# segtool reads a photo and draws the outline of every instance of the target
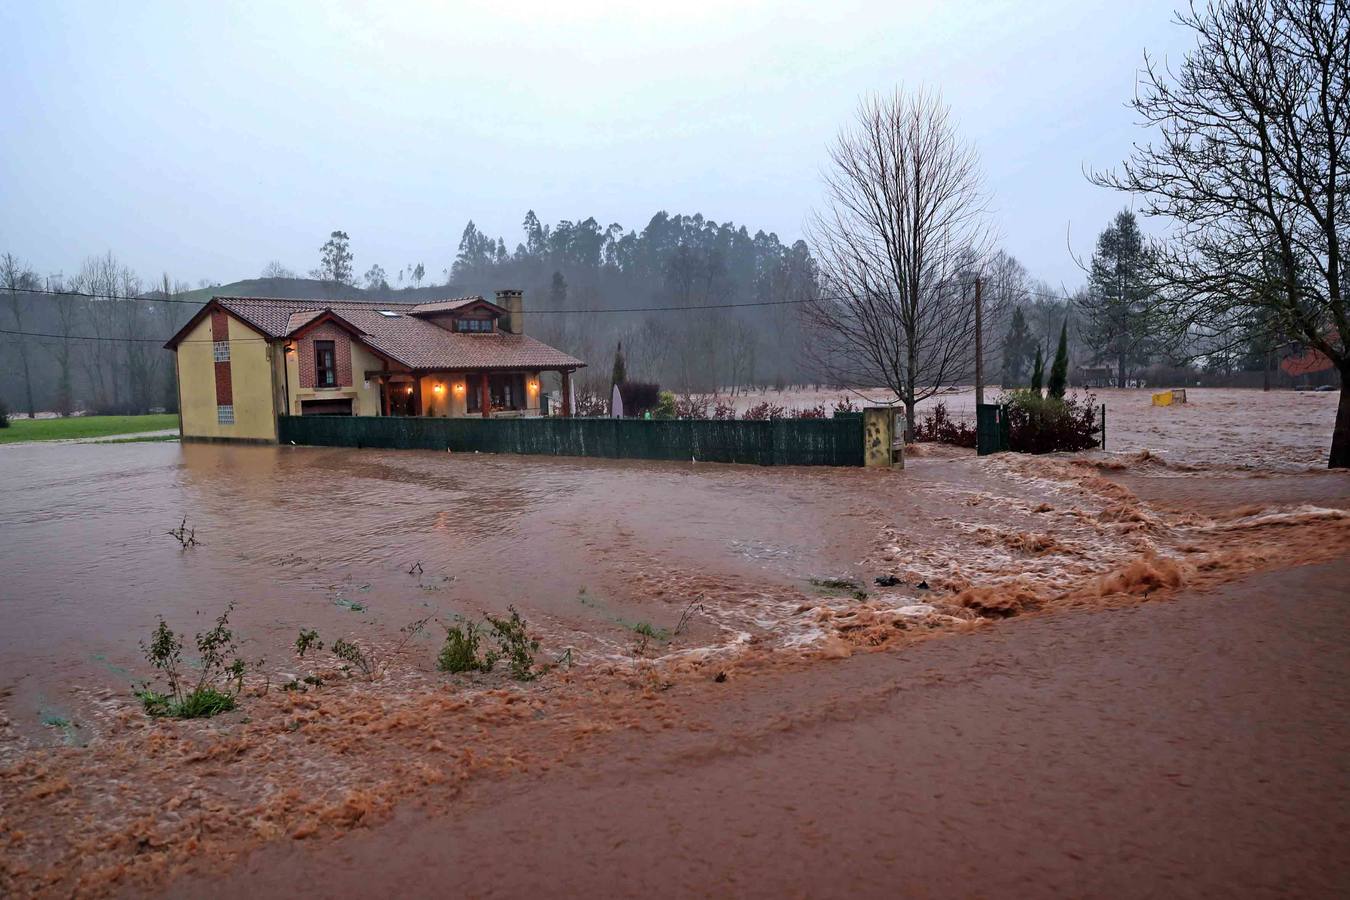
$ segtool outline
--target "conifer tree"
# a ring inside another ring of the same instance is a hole
[[[1024,385],[1028,376],[1035,340],[1031,334],[1022,308],[1018,306],[1014,308],[1010,326],[1003,343],[1003,361],[1001,385],[1005,388],[1018,387]]]
[[[1039,396],[1041,394],[1044,375],[1044,365],[1041,347],[1037,346],[1030,386],[1032,390]]]
[[[621,385],[627,383],[626,369],[626,365],[622,350],[622,343],[620,342],[617,347],[614,359],[612,373],[611,385]]]
[[[1062,399],[1067,388],[1068,355],[1067,342],[1067,318],[1062,326],[1056,353],[1052,366],[1048,386],[1048,394],[1053,398]]]

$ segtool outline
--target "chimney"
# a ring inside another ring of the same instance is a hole
[[[505,319],[505,330],[512,334],[524,334],[523,292],[519,290],[508,290],[495,291],[497,305],[507,310],[507,315]]]

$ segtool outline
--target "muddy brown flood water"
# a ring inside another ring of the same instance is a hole
[[[1147,446],[1067,457],[988,457],[936,447],[918,447],[902,473],[282,447],[15,445],[0,451],[0,810],[0,893],[101,893],[162,887],[186,871],[212,872],[260,846],[301,839],[325,840],[384,821],[414,796],[431,814],[453,810],[462,792],[592,768],[589,762],[625,735],[656,748],[669,734],[751,724],[746,691],[770,678],[801,678],[804,697],[828,661],[1010,627],[1005,618],[1033,620],[1071,610],[1127,609],[1184,592],[1215,592],[1239,578],[1350,557],[1350,477],[1315,469],[1322,399],[1290,414],[1286,399],[1252,393],[1197,405],[1182,415],[1142,408],[1124,433]],[[228,604],[250,670],[240,710],[204,722],[147,721],[130,688],[151,675],[139,648],[161,615],[180,633],[200,632]],[[444,676],[433,668],[446,624],[517,607],[542,645],[537,660],[561,664],[530,685],[505,676]],[[300,627],[357,641],[379,659],[377,678],[352,677],[331,660],[297,660],[292,647]],[[1211,435],[1238,410],[1264,403],[1283,426],[1277,439]],[[312,671],[328,681],[320,690],[280,691],[280,685]],[[185,518],[201,544],[185,550],[167,533]],[[856,588],[819,583],[849,578]]]
[[[657,581],[673,570],[744,581],[749,596],[852,570],[870,538],[865,523],[846,511],[824,523],[800,511],[829,507],[832,480],[817,473],[698,466],[307,448],[161,444],[123,447],[31,446],[7,452],[4,462],[25,476],[6,490],[0,525],[7,537],[0,549],[6,627],[0,637],[0,682],[18,694],[16,726],[31,735],[42,718],[73,718],[68,684],[122,689],[145,666],[138,646],[161,615],[178,631],[197,631],[229,602],[238,604],[232,619],[249,660],[285,653],[300,626],[372,639],[396,637],[399,627],[429,615],[445,622],[512,606],[578,654],[631,656],[632,626],[642,622],[672,630],[693,594],[662,591]],[[754,626],[752,611],[741,622],[728,612],[726,629],[695,620],[692,632],[711,642],[725,629],[732,639]],[[184,551],[169,532],[185,518],[201,545]]]

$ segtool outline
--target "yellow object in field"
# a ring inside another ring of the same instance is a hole
[[[1175,403],[1182,404],[1186,403],[1186,393],[1184,389],[1175,389],[1152,394],[1152,405],[1157,406],[1169,406]]]

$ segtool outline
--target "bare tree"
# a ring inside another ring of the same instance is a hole
[[[967,376],[972,369],[973,289],[963,279],[989,251],[990,235],[985,220],[986,202],[977,153],[959,138],[948,107],[935,92],[897,93],[863,100],[854,123],[843,130],[830,151],[831,168],[826,172],[827,204],[810,225],[820,268],[822,301],[804,307],[816,337],[806,345],[813,361],[838,383],[851,386],[886,386],[905,405],[905,438],[912,441],[917,403]]]
[[[69,416],[74,409],[75,398],[72,371],[72,338],[77,332],[80,299],[63,293],[67,289],[61,275],[48,277],[47,287],[49,302],[54,308],[56,333],[60,336],[56,341],[47,343],[46,347],[52,354],[58,369],[55,409],[61,416]]]
[[[279,261],[275,260],[271,260],[262,268],[260,277],[266,279],[292,279],[296,277],[295,272],[286,267]]]
[[[28,341],[24,331],[24,313],[30,302],[31,290],[38,286],[36,275],[11,254],[6,252],[0,259],[0,286],[6,293],[7,302],[17,334],[13,336],[17,348],[23,377],[26,396],[26,407],[29,418],[33,418],[35,414]]]
[[[1170,243],[1159,253],[1157,267],[1165,311],[1178,329],[1213,349],[1226,339],[1250,341],[1252,323],[1262,323],[1325,355],[1339,370],[1343,386],[1329,456],[1330,467],[1350,467],[1350,394],[1343,388],[1350,379],[1350,324],[1345,299],[1347,237],[1350,233],[1350,147],[1350,3],[1345,0],[1234,0],[1189,8],[1178,15],[1178,23],[1194,32],[1197,44],[1174,72],[1148,56],[1133,106],[1145,126],[1156,130],[1159,142],[1140,145],[1118,172],[1093,174],[1094,182],[1143,196],[1146,214],[1167,217],[1176,224]]]

